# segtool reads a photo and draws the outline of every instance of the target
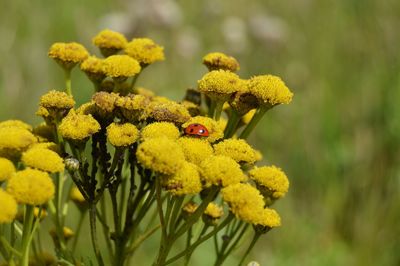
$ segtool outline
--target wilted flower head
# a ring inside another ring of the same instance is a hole
[[[84,46],[78,43],[74,42],[67,43],[57,42],[52,45],[49,50],[48,55],[52,58],[64,68],[69,70],[73,68],[77,64],[85,60],[89,55],[89,54]]]
[[[171,122],[179,125],[184,123],[190,119],[190,115],[187,109],[182,105],[176,102],[172,101],[161,102],[153,101],[147,109],[150,117],[156,121],[160,121]]]
[[[108,113],[108,114],[112,113],[114,109],[116,106],[116,101],[118,100],[119,96],[118,94],[114,93],[110,93],[101,91],[96,93],[92,96],[92,100],[99,111],[104,114]]]
[[[124,35],[118,32],[113,31],[108,29],[105,29],[98,33],[92,40],[93,44],[98,47],[103,55],[103,56],[107,57],[115,54],[119,51],[125,48],[127,44],[127,41]]]
[[[142,66],[146,66],[155,62],[164,60],[163,47],[158,45],[152,40],[148,38],[136,38],[127,44],[125,49],[125,53],[130,56],[137,60]]]
[[[110,143],[114,146],[118,147],[123,146],[127,146],[133,144],[137,140],[139,136],[139,132],[135,125],[128,123],[121,124],[119,123],[111,123],[107,128],[107,138]]]
[[[233,57],[227,55],[223,53],[217,52],[212,52],[214,53],[210,53],[203,57],[203,64],[210,70],[208,71],[219,70],[225,70],[235,72],[239,70],[240,69],[238,61]]]

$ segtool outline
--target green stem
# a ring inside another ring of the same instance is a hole
[[[132,92],[139,76],[142,72],[144,68],[145,67],[142,67],[142,71],[135,75],[132,79],[129,89],[130,92]]]
[[[71,84],[71,69],[64,69],[65,79],[65,87],[66,85],[65,89],[67,94],[71,96],[72,95]]]
[[[104,266],[103,258],[102,258],[98,244],[97,234],[96,225],[96,208],[95,204],[92,203],[89,210],[90,222],[91,236],[92,244],[97,261],[99,266]]]
[[[161,227],[161,224],[158,224],[158,225],[147,231],[137,238],[130,247],[128,253],[134,253],[135,250],[147,239]]]
[[[236,128],[239,122],[241,117],[239,115],[235,110],[232,110],[230,114],[230,115],[227,126],[226,125],[224,137],[225,139],[230,138],[234,135]]]
[[[62,219],[63,221],[62,209],[61,211],[62,205],[62,198],[63,188],[64,182],[63,173],[57,173],[56,180],[57,189],[56,192],[56,197],[55,212],[56,224],[55,222],[57,236],[60,246],[60,247],[63,252],[66,248],[66,246],[63,231],[63,224]]]
[[[211,100],[210,105],[208,111],[208,117],[213,118],[214,116],[216,106],[216,102],[215,101],[211,99],[210,102]]]
[[[25,205],[24,225],[23,226],[22,247],[21,251],[22,253],[21,266],[28,266],[29,264],[29,258],[30,242],[29,240],[31,239],[30,236],[32,234],[32,230],[34,217],[34,206],[29,205]]]
[[[228,248],[230,241],[226,242],[226,245],[223,247],[218,255],[216,262],[214,265],[214,266],[218,266],[222,265],[222,264],[231,253],[237,245],[242,238],[247,229],[249,225],[240,223],[233,232],[232,235],[229,236],[230,240],[236,239],[234,241],[233,243],[232,243],[227,252],[225,252],[226,248]],[[241,231],[237,237],[235,238],[236,235],[242,225],[243,225],[243,227]]]
[[[244,262],[246,258],[258,240],[261,235],[260,233],[255,232],[255,234],[248,248],[242,258],[238,265],[239,266],[241,266]]]
[[[215,108],[215,112],[214,116],[216,117],[214,117],[216,121],[219,121],[221,116],[224,103],[224,101],[217,101],[216,104]]]
[[[247,125],[240,135],[239,138],[244,139],[246,139],[250,134],[261,119],[264,115],[271,107],[272,106],[261,106],[254,115],[250,122]]]
[[[76,249],[77,244],[80,234],[85,216],[86,212],[82,211],[80,211],[80,215],[77,227],[75,231],[75,237],[72,246],[72,254],[74,254]]]

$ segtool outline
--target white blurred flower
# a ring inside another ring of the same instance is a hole
[[[232,52],[239,53],[245,50],[247,46],[247,33],[246,26],[242,18],[236,17],[227,17],[223,22],[221,26],[221,30],[224,37],[226,43],[228,44],[227,47],[229,47]]]
[[[184,58],[188,59],[192,57],[195,57],[201,48],[201,41],[200,41],[198,32],[195,29],[191,28],[187,28],[182,30],[181,30],[176,40],[176,50],[178,54]]]
[[[249,262],[247,266],[260,266],[260,264],[259,263],[255,261],[251,261],[250,264]]]
[[[251,32],[254,37],[265,42],[272,42],[270,41],[281,42],[287,40],[288,31],[288,27],[285,21],[278,17],[272,16],[265,14],[258,14],[250,17],[249,22],[249,27]]]

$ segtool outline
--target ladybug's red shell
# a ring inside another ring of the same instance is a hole
[[[200,124],[194,123],[195,124],[191,124],[187,127],[186,127],[184,131],[186,135],[196,136],[201,137],[208,137],[209,135],[209,133],[206,127]]]

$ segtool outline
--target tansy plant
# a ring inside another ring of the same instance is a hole
[[[18,120],[0,122],[0,252],[7,265],[128,265],[143,242],[151,238],[151,243],[159,243],[154,248],[154,265],[168,265],[178,261],[188,266],[192,255],[204,242],[215,247],[215,265],[221,265],[238,246],[242,244],[240,266],[244,263],[247,256],[259,238],[270,230],[281,225],[280,215],[270,206],[288,192],[289,182],[284,172],[276,166],[255,166],[262,158],[261,153],[249,144],[246,139],[266,112],[277,105],[290,103],[293,94],[279,77],[271,75],[254,76],[249,79],[241,79],[235,72],[240,68],[237,60],[222,53],[210,53],[203,58],[203,64],[210,70],[197,82],[197,89],[188,90],[183,100],[178,102],[159,96],[136,84],[137,78],[149,65],[164,59],[163,48],[149,38],[135,38],[129,42],[122,34],[105,29],[93,38],[93,44],[99,48],[103,58],[91,54],[79,43],[54,43],[48,53],[66,74],[64,90],[51,90],[41,97],[37,113],[45,122],[35,127]],[[72,93],[77,90],[70,82],[73,68],[80,68],[93,83],[94,93],[89,101],[77,106]],[[88,263],[87,258],[77,252],[81,229],[85,224],[87,215],[96,262]],[[50,232],[55,251],[41,249],[39,232]],[[70,209],[76,207],[79,212],[78,225],[67,224]],[[48,223],[41,222],[50,219]]]

